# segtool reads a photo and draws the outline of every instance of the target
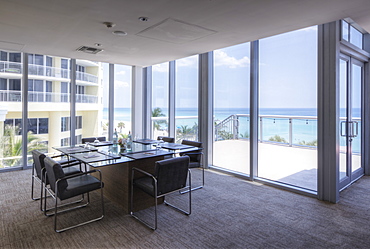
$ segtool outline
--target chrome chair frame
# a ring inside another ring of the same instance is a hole
[[[32,172],[31,191],[31,199],[34,200],[40,200],[40,210],[43,211],[45,210],[42,208],[43,200],[43,188],[45,188],[47,187],[45,183],[44,179],[46,179],[45,173],[46,173],[45,167],[42,167],[41,170],[41,177],[40,179],[36,173],[35,175],[35,162],[33,163]],[[79,165],[80,167],[80,172],[81,170],[81,163],[75,160],[67,160],[69,161],[59,162],[61,164],[62,168],[74,166]],[[34,197],[34,186],[35,180],[39,183],[41,188],[40,193],[40,197]],[[62,153],[61,155],[53,156],[50,158],[55,158],[59,157],[64,156]],[[44,153],[45,157],[47,156]],[[83,199],[79,201],[79,202],[83,200]],[[46,195],[45,198],[47,197]]]
[[[200,155],[200,158],[199,167],[196,168],[202,168],[202,184],[196,187],[194,187],[190,190],[194,191],[203,188],[205,184],[205,170],[204,166],[202,162],[203,162],[203,159],[204,153],[200,151],[198,152],[186,152],[180,153],[181,156],[186,155],[190,156],[193,155]],[[195,146],[191,143],[194,141],[185,140],[184,141],[183,139],[182,144],[189,145]],[[181,194],[187,193],[189,191],[187,190],[183,191],[180,191]],[[196,167],[189,167],[189,169],[194,168]],[[188,143],[186,143],[186,141],[190,142]],[[198,142],[196,143],[200,143],[200,144],[202,143]],[[203,147],[198,147],[201,148]],[[185,141],[185,143],[183,142]],[[196,145],[195,147],[197,147]]]
[[[151,174],[145,171],[135,167],[133,168],[132,168],[131,189],[130,213],[130,215],[153,230],[157,230],[157,214],[158,198],[164,197],[169,194],[179,191],[179,189],[160,195],[157,195],[157,180],[154,175]],[[148,176],[152,178],[154,182],[154,186],[155,212],[154,210],[155,215],[155,219],[154,226],[145,221],[139,217],[133,212],[134,208],[133,206],[134,192],[134,177],[135,171],[137,171]],[[165,205],[169,206],[178,211],[185,214],[186,215],[190,215],[192,210],[191,207],[191,176],[191,172],[189,168],[188,171],[189,185],[184,188],[189,188],[189,211],[186,211],[169,203],[165,200],[164,201]]]
[[[50,189],[47,189],[47,190],[51,197],[55,200],[55,207],[48,210],[46,210],[46,203],[45,201],[44,214],[47,216],[54,216],[54,230],[59,233],[68,230],[100,220],[104,217],[105,213],[104,204],[103,189],[103,185],[101,172],[102,171],[94,169],[96,170],[92,170],[69,176],[64,177],[59,179],[55,182],[55,192]],[[72,207],[61,211],[58,211],[58,207],[61,207],[75,203],[75,202],[64,205],[58,206],[58,200],[59,198],[57,194],[58,192],[58,186],[60,181],[65,180],[84,175],[94,173],[94,172],[98,172],[99,173],[99,177],[101,194],[102,215],[99,217],[80,223],[75,225],[60,229],[57,229],[57,216],[58,214],[73,210],[87,206],[89,204],[89,200],[85,204],[77,206]],[[52,214],[48,215],[45,212],[53,210],[55,211]]]

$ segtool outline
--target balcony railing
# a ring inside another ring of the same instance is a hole
[[[44,76],[49,77],[69,79],[70,77],[70,71],[67,69],[52,67],[40,65],[29,64],[28,68],[29,74],[29,75]],[[2,72],[7,73],[22,74],[22,63],[4,61],[0,61],[0,73]],[[76,72],[76,80],[78,80],[97,84],[98,82],[98,78],[97,76],[86,73],[80,72]]]
[[[313,116],[294,116],[272,115],[259,115],[259,129],[258,138],[259,142],[280,144],[290,146],[298,146],[312,148],[317,148],[317,117]],[[234,139],[249,139],[249,114],[235,114],[228,117],[216,125],[215,126],[215,141]],[[357,125],[356,135],[353,139],[352,146],[353,153],[360,153],[361,149],[360,141],[361,135],[361,118],[353,118],[353,120]],[[345,146],[346,144],[345,135],[340,137],[340,146]],[[345,118],[342,117],[339,119],[340,125],[343,125]]]
[[[66,93],[61,93],[39,92],[35,92],[29,91],[28,94],[28,101],[31,102],[53,102],[57,103],[64,102],[70,102],[70,94]],[[16,91],[0,90],[0,102],[21,102],[22,100],[21,95],[21,91]],[[98,96],[91,95],[77,94],[76,97],[76,102],[79,103],[89,103],[94,104],[98,103]]]
[[[267,142],[284,144],[290,146],[296,146],[317,147],[317,118],[309,116],[293,116],[271,115],[259,115],[259,142]],[[249,139],[249,114],[235,114],[228,117],[216,125],[215,126],[215,141],[234,139]]]

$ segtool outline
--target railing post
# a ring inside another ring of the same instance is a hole
[[[260,117],[260,141],[262,144],[263,140],[263,130],[262,127],[263,129],[263,124],[262,123],[263,119],[264,118]]]
[[[293,123],[292,122],[292,118],[289,118],[289,146],[292,146],[292,139],[293,141],[292,136],[293,134],[292,129]]]
[[[237,136],[236,121],[236,115],[233,115],[232,118],[232,126],[233,132],[232,130],[233,134],[233,139],[235,140]]]

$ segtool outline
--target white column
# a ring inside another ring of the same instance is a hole
[[[132,66],[132,81],[131,112],[131,133],[133,137],[144,138],[144,132],[145,108],[144,109],[145,97],[146,96],[145,92],[143,72],[143,68],[138,66]]]

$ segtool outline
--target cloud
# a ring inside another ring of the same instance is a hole
[[[250,63],[250,59],[247,57],[246,56],[240,59],[237,59],[234,57],[229,56],[226,52],[218,50],[217,50],[215,51],[214,52],[214,56],[215,66],[227,66],[230,68],[247,67]]]
[[[128,82],[116,80],[114,82],[115,87],[130,87],[130,84]]]
[[[126,71],[122,70],[120,71],[114,74],[119,75],[126,75]]]
[[[190,56],[192,57],[187,57],[182,59],[176,60],[176,66],[181,67],[192,67],[197,66],[198,59],[197,61],[198,56]]]
[[[167,63],[160,63],[162,64],[157,64],[152,66],[152,70],[156,72],[168,72],[169,68],[169,64]]]

